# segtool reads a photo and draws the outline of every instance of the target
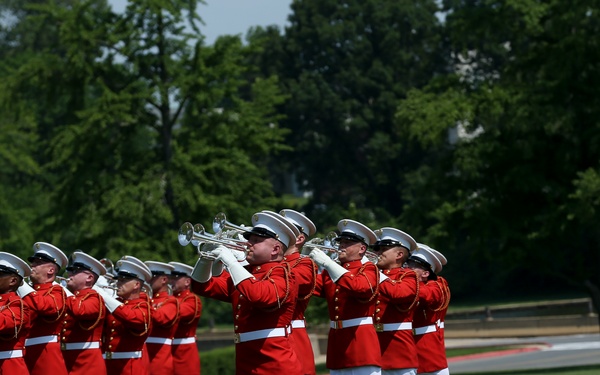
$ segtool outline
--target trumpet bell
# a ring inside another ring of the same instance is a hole
[[[194,227],[191,223],[187,222],[186,222],[180,227],[178,235],[178,242],[179,242],[181,246],[187,246],[192,240],[194,232]]]

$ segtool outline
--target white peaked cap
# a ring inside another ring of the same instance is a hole
[[[296,238],[299,234],[300,236],[300,231],[298,227],[293,223],[285,217],[278,213],[273,211],[263,210],[262,212],[266,213],[272,216],[273,216],[286,224],[294,234]]]
[[[294,245],[296,241],[296,238],[293,231],[289,228],[287,224],[273,216],[263,212],[253,214],[252,219],[252,223],[253,227],[247,232],[243,234],[247,240],[251,234],[263,237],[274,238],[281,242],[288,247]]]
[[[175,268],[171,271],[171,275],[176,276],[186,276],[191,277],[192,271],[193,271],[193,267],[189,265],[183,263],[177,262],[170,262],[168,263],[174,267]]]
[[[341,234],[336,239],[347,239],[362,242],[369,246],[374,244],[377,239],[374,232],[365,225],[353,220],[345,219],[341,219],[338,223],[337,227]]]
[[[31,269],[27,263],[18,257],[12,254],[5,252],[0,252],[0,272],[4,272],[11,273],[18,275],[22,277],[26,277],[30,275]]]
[[[68,263],[68,259],[66,255],[58,248],[50,243],[42,242],[36,242],[33,246],[34,254],[28,258],[28,261],[31,262],[36,258],[40,259],[57,264],[61,269],[66,267]]]
[[[129,260],[125,260],[121,259],[117,263],[118,270],[117,277],[134,277],[144,282],[149,283],[152,277],[151,272],[147,266],[143,262],[140,264],[133,262]]]
[[[82,268],[92,272],[98,276],[103,275],[107,273],[106,269],[102,263],[93,257],[81,251],[75,251],[71,257],[71,264],[65,269],[68,271],[72,271],[76,268]]]
[[[416,258],[422,262],[426,262],[430,266],[433,273],[437,274],[442,270],[442,266],[446,264],[446,258],[442,254],[426,245],[418,243],[418,248],[411,255],[409,260],[413,260]]]
[[[280,211],[280,214],[289,220],[298,227],[300,231],[308,236],[313,236],[316,232],[316,227],[314,223],[303,214],[299,212],[289,209],[284,209]]]
[[[150,270],[153,277],[154,276],[170,275],[174,268],[174,266],[170,264],[156,261],[146,261],[145,263]]]
[[[399,245],[406,248],[411,253],[417,249],[417,244],[415,240],[408,234],[400,230],[393,228],[389,227],[385,227],[374,231],[377,237],[377,241],[374,246],[390,246]]]

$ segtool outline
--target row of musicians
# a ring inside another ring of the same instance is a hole
[[[311,297],[326,298],[330,323],[326,356],[326,365],[332,375],[423,374],[449,374],[445,352],[444,333],[444,320],[450,299],[450,291],[445,278],[437,276],[447,259],[439,252],[423,244],[419,244],[409,235],[397,229],[388,227],[373,231],[357,221],[345,219],[339,221],[336,253],[339,258],[335,262],[327,253],[329,249],[314,247],[306,240],[317,232],[314,223],[303,214],[289,209],[278,212],[264,211],[252,215],[252,226],[243,235],[247,241],[247,265],[243,266],[230,248],[219,245],[209,246],[197,262],[192,273],[192,291],[199,295],[232,303],[236,349],[236,374],[315,374],[315,363],[311,343],[307,333],[304,313]],[[376,260],[366,258],[367,250],[376,252]]]
[[[192,267],[181,263],[142,262],[134,257],[126,256],[119,261],[115,284],[109,285],[104,264],[83,252],[77,251],[72,254],[70,263],[63,252],[52,244],[37,242],[28,264],[13,254],[0,251],[0,374],[62,375],[73,374],[97,375],[116,374],[189,375],[200,374],[200,364],[195,335],[202,308],[200,298],[190,291]],[[60,284],[56,282],[57,272],[66,267],[68,277]],[[152,299],[142,290],[145,283],[152,286]],[[31,284],[23,281],[28,278]]]

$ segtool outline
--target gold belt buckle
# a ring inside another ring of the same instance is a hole
[[[383,332],[384,330],[384,328],[383,323],[376,323],[375,326],[376,332]]]
[[[112,359],[112,352],[106,352],[105,355],[106,359]]]
[[[65,342],[61,342],[60,345],[61,350],[64,351],[66,350],[66,344]]]
[[[238,333],[234,333],[234,342],[235,344],[240,343],[240,334]]]

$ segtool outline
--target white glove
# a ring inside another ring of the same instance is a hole
[[[212,275],[215,276],[220,276],[222,273],[224,269],[224,266],[222,262],[218,261],[217,262],[213,262],[212,267]]]
[[[380,284],[386,280],[387,280],[391,279],[386,275],[384,273],[380,272],[379,277],[379,284]]]
[[[327,270],[331,278],[336,283],[342,275],[349,271],[338,264],[334,261],[322,251],[315,248],[310,252],[309,257],[314,260],[317,265],[321,266]]]
[[[235,286],[244,280],[253,277],[251,273],[244,268],[238,261],[234,254],[229,249],[225,248],[225,250],[221,251],[217,258],[219,260],[227,267],[230,274],[233,282]]]
[[[199,258],[195,265],[191,275],[192,279],[198,282],[203,283],[207,282],[212,276],[212,271],[213,261],[209,259],[205,258]]]
[[[103,298],[105,305],[110,312],[112,313],[123,303],[108,294],[104,288],[95,285],[91,288],[98,292],[99,295]]]
[[[22,284],[17,290],[17,294],[22,298],[23,298],[27,295],[35,291],[28,283],[24,282],[22,282]]]
[[[105,276],[101,275],[102,276],[99,276],[95,284],[101,286],[109,286],[109,281]]]
[[[73,296],[74,295],[67,287],[62,285],[63,284],[60,284],[61,286],[64,290],[67,297]]]

